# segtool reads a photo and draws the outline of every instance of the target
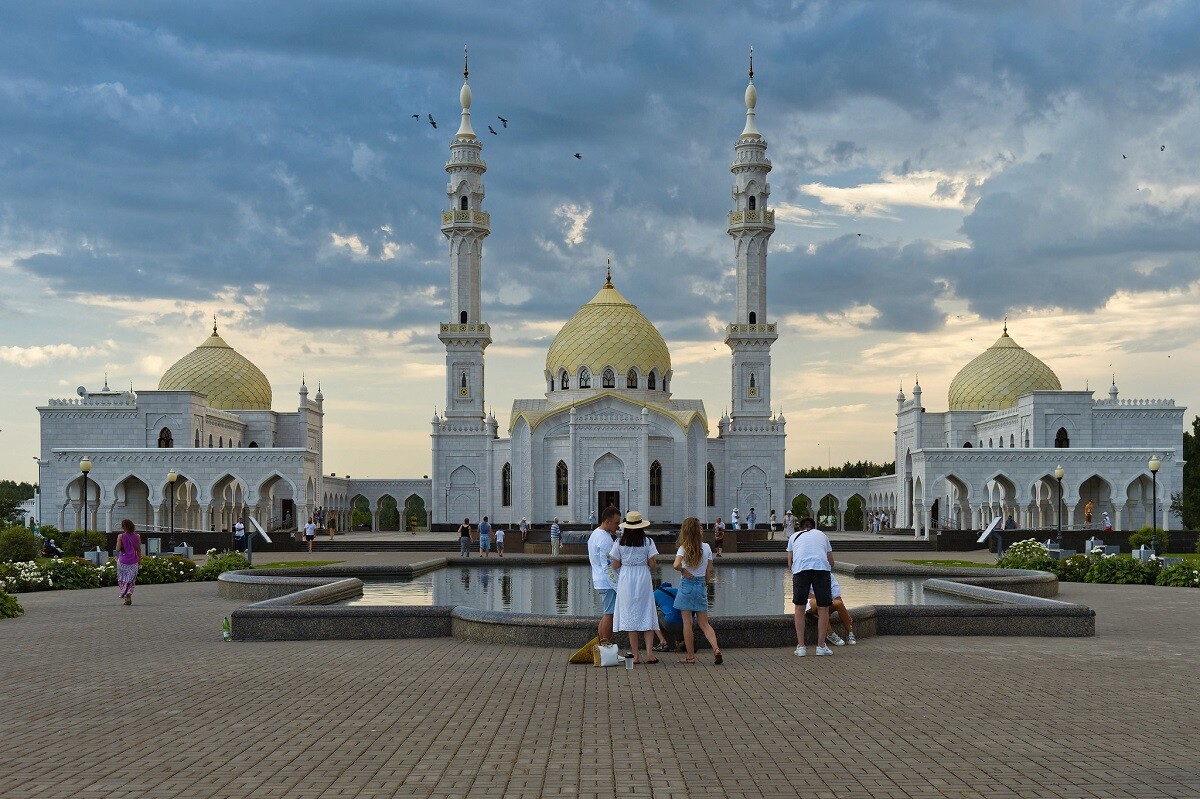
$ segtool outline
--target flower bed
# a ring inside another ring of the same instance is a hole
[[[1033,569],[1055,573],[1061,582],[1082,582],[1108,584],[1138,584],[1200,587],[1200,568],[1186,562],[1165,567],[1161,558],[1152,555],[1145,563],[1127,554],[1106,555],[1100,547],[1089,553],[1075,555],[1059,560],[1052,558],[1046,545],[1032,538],[1012,544],[998,562],[999,567]]]
[[[116,560],[110,560],[98,568],[83,558],[67,557],[5,563],[0,563],[0,594],[5,592],[18,593],[51,590],[92,588],[113,586],[117,584]],[[138,572],[137,583],[146,585],[214,580],[225,571],[251,568],[242,553],[219,553],[210,549],[206,566],[198,568],[194,561],[178,555],[142,559]]]

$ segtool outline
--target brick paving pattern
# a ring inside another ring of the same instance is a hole
[[[1200,641],[1200,590],[1068,584],[1061,598],[1090,604],[1098,613],[1095,639],[884,637],[837,649],[833,658],[794,658],[789,650],[727,650],[725,666],[640,665],[632,671],[567,665],[565,651],[481,645],[447,639],[396,641],[223,643],[220,622],[237,604],[218,598],[214,584],[139,587],[132,608],[118,605],[116,589],[21,595],[26,617],[0,622],[0,704],[5,735],[0,795],[8,799],[162,797],[613,797],[958,797],[1200,797],[1200,720],[1195,690]],[[884,560],[873,554],[846,560]]]

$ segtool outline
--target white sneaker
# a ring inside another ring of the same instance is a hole
[[[856,645],[857,642],[855,634],[853,632],[849,632],[847,638],[847,643],[850,645]]]
[[[831,656],[833,653],[832,649],[826,646],[818,646],[816,649],[816,656]]]
[[[806,656],[806,647],[802,646],[797,646],[794,651],[794,656],[802,657]]]
[[[826,640],[828,644],[835,646],[841,646],[845,645],[845,641],[839,637],[836,633],[831,631],[827,636]]]

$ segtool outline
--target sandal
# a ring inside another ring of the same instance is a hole
[[[648,659],[644,662],[647,664],[656,664],[661,663],[659,659],[655,657]]]
[[[666,652],[670,651],[670,646],[667,644],[660,644],[653,647],[653,651],[658,652]]]
[[[687,657],[680,661],[678,661],[682,664],[689,665],[695,665],[696,661],[694,657]]]
[[[719,649],[714,652],[714,665],[721,665],[723,662],[723,658],[721,653]]]

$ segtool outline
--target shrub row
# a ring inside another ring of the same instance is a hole
[[[24,613],[24,610],[15,597],[0,589],[0,618],[14,618]]]
[[[0,595],[5,591],[17,593],[49,590],[94,588],[117,585],[117,569],[115,559],[98,568],[79,556],[34,561],[28,560],[0,564]],[[137,576],[138,584],[162,584],[214,580],[225,571],[250,568],[246,557],[240,553],[219,554],[210,549],[208,562],[201,569],[190,559],[176,555],[142,559]]]
[[[1078,554],[1059,560],[1052,559],[1045,544],[1032,539],[1014,543],[997,563],[1000,568],[1033,569],[1055,573],[1062,582],[1080,582],[1114,584],[1143,584],[1171,586],[1200,587],[1200,569],[1194,563],[1184,562],[1164,567],[1161,559],[1155,557],[1144,563],[1127,554],[1104,555],[1099,549],[1087,554]]]

